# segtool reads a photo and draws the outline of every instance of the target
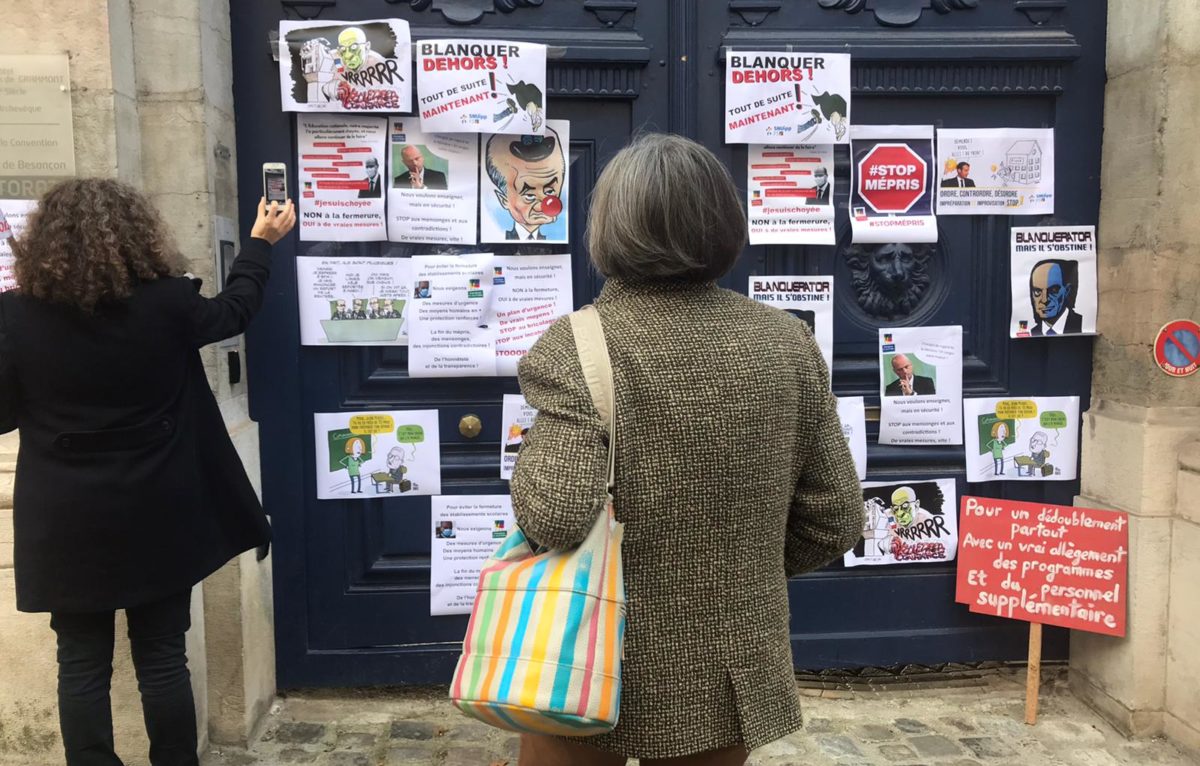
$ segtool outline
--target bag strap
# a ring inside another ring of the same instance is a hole
[[[616,440],[615,399],[612,368],[599,314],[594,305],[588,305],[570,315],[570,321],[580,362],[590,394],[602,421],[608,429],[609,439],[607,488],[610,495],[614,489]]]

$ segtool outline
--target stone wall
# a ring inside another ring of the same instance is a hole
[[[1099,257],[1100,310],[1094,358],[1092,407],[1084,419],[1081,495],[1077,504],[1119,509],[1130,514],[1129,636],[1122,640],[1076,632],[1071,639],[1072,684],[1076,691],[1125,732],[1139,734],[1169,733],[1183,743],[1200,748],[1200,710],[1195,689],[1180,689],[1179,670],[1197,671],[1182,654],[1188,637],[1197,638],[1200,615],[1192,588],[1197,567],[1197,518],[1184,493],[1195,467],[1194,448],[1185,446],[1200,437],[1200,375],[1177,380],[1164,375],[1153,364],[1152,347],[1157,330],[1170,319],[1200,317],[1195,285],[1200,283],[1200,219],[1192,205],[1200,180],[1200,6],[1191,0],[1110,0]]]
[[[227,3],[202,0],[162,0],[141,4],[125,0],[7,0],[5,38],[8,52],[64,52],[70,55],[77,174],[120,178],[141,187],[165,216],[192,271],[204,280],[209,295],[214,283],[213,215],[237,219],[231,52]],[[202,742],[243,742],[251,735],[274,695],[274,667],[270,561],[257,562],[252,551],[225,567],[193,592],[193,628],[187,639]],[[56,713],[54,639],[46,615],[25,615],[15,612],[11,547],[11,480],[18,440],[14,433],[0,438],[0,668],[0,756],[22,755],[29,764],[62,763]],[[119,616],[113,692],[114,719],[119,753],[132,766],[147,763],[142,717],[122,621]],[[230,386],[226,350],[211,347],[203,351],[205,367],[237,447],[258,486],[258,429],[248,418],[245,381]]]

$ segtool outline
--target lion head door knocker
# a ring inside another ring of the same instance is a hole
[[[855,301],[868,316],[882,320],[902,319],[911,315],[924,300],[931,284],[929,268],[936,247],[931,244],[915,244],[890,243],[877,245],[851,245],[844,250],[844,257],[849,268]]]

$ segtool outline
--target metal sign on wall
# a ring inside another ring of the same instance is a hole
[[[0,55],[0,198],[33,199],[38,197],[59,179],[75,175],[69,60],[67,53],[42,55]]]

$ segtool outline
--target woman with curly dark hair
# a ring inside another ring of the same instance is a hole
[[[268,543],[270,528],[226,429],[197,351],[203,345],[241,333],[259,308],[270,269],[270,247],[290,231],[295,221],[293,206],[260,203],[257,218],[219,296],[201,297],[197,282],[183,277],[183,262],[160,216],[138,191],[116,180],[82,179],[64,182],[45,194],[24,235],[13,246],[18,289],[0,295],[0,432],[20,429],[14,498],[15,569],[18,610],[48,613],[58,641],[60,727],[68,766],[119,766],[114,749],[109,694],[114,643],[114,610],[124,609],[154,766],[198,765],[195,711],[185,652],[192,586],[240,553]]]

